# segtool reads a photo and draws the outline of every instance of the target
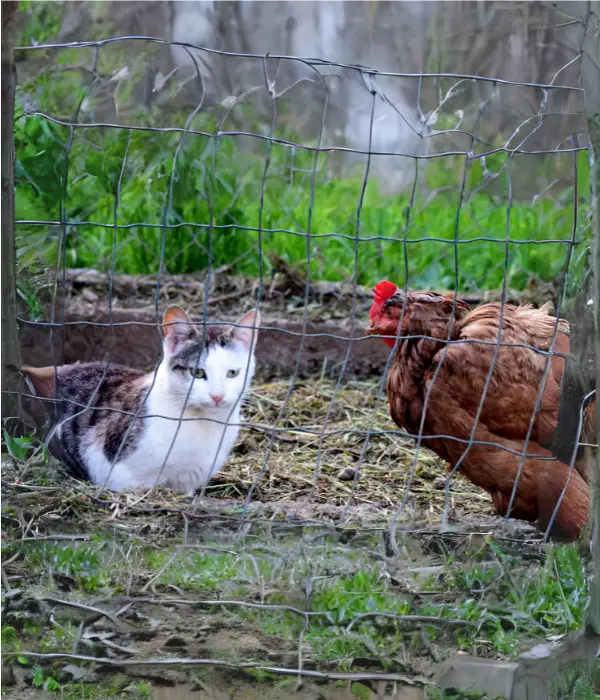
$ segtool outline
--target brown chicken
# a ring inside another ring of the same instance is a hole
[[[387,378],[387,393],[393,421],[413,435],[422,434],[424,444],[477,485],[490,493],[497,511],[506,516],[517,476],[518,484],[509,516],[537,522],[545,530],[550,523],[561,494],[565,490],[552,530],[553,534],[576,538],[587,521],[590,505],[590,494],[581,460],[573,470],[551,452],[556,437],[561,399],[561,381],[570,348],[568,322],[548,316],[549,304],[535,310],[531,305],[518,306],[490,303],[473,310],[464,302],[433,292],[402,293],[388,281],[379,283],[374,290],[375,300],[370,313],[369,334],[389,336],[384,341],[396,347]],[[550,357],[548,374],[523,461],[524,444],[544,374],[548,352],[561,353]],[[577,436],[573,436],[573,410],[571,406],[568,415],[570,426],[561,436],[562,452],[573,451]],[[484,398],[484,390],[496,351],[497,355]],[[501,317],[502,322],[501,347],[496,347]]]

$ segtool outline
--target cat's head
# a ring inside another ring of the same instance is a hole
[[[204,328],[196,328],[182,309],[177,306],[169,306],[163,317],[164,356],[161,375],[166,378],[169,392],[174,400],[184,403],[188,394],[187,407],[204,410],[231,409],[245,393],[253,376],[255,367],[254,353],[260,321],[258,310],[248,312],[240,318],[236,325],[208,325]]]

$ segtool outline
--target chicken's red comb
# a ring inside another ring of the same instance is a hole
[[[398,289],[396,285],[389,281],[385,280],[378,283],[372,291],[373,291],[375,301],[380,302],[385,302],[397,293]]]

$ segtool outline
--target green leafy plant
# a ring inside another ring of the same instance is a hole
[[[19,462],[25,462],[31,452],[36,446],[31,436],[17,437],[11,437],[5,428],[3,428],[3,439],[9,453],[13,458]]]
[[[48,691],[52,691],[56,692],[61,690],[61,686],[52,675],[48,675],[42,667],[38,666],[33,666],[33,672],[32,685],[37,688]]]

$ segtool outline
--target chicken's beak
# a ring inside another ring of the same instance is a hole
[[[378,334],[378,331],[376,326],[372,324],[370,324],[366,329],[366,334],[369,335],[374,335]]]

